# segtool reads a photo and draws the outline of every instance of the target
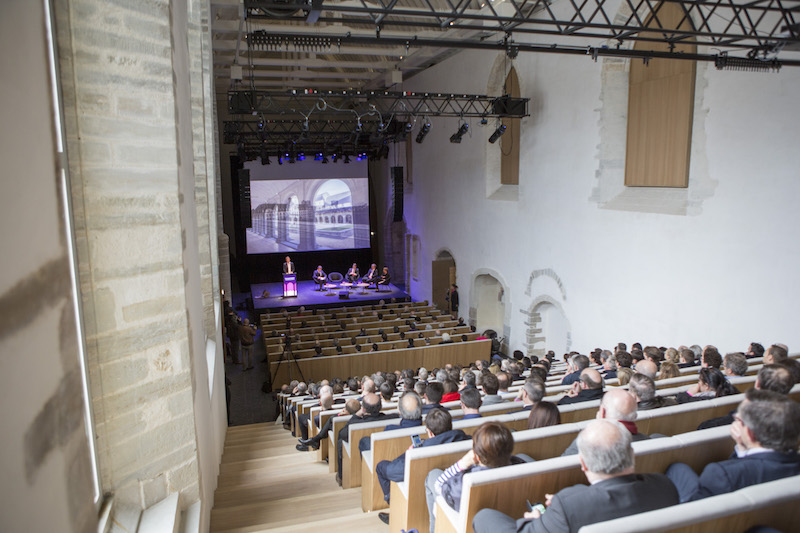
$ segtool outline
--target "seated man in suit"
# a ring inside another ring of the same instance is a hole
[[[319,265],[312,275],[313,280],[317,283],[318,287],[318,291],[323,289],[323,286],[327,280],[327,276],[323,269],[321,265]]]
[[[349,442],[349,425],[380,420],[391,416],[381,412],[382,403],[380,396],[374,393],[366,393],[362,399],[362,406],[361,410],[351,417],[339,432],[337,438],[337,457],[338,467],[336,479],[341,486],[343,442]],[[391,415],[392,418],[397,415]]]
[[[650,410],[658,408],[677,405],[675,398],[658,396],[656,394],[656,385],[652,378],[640,373],[636,373],[631,378],[629,382],[629,391],[638,402],[638,406],[637,410],[641,411]]]
[[[413,391],[406,391],[400,398],[398,404],[398,408],[400,416],[400,423],[387,425],[383,430],[388,431],[410,427],[422,426],[422,399]],[[371,449],[371,440],[369,436],[365,436],[359,442],[359,451],[363,452]]]
[[[377,269],[377,265],[373,263],[367,273],[362,280],[362,281],[371,285],[377,281],[379,274]]]
[[[479,410],[482,404],[481,392],[474,388],[468,388],[462,390],[460,393],[461,408],[464,414],[462,418],[464,420],[481,417]]]
[[[600,399],[603,395],[603,380],[598,370],[587,368],[581,371],[579,380],[573,384],[573,388],[567,391],[566,395],[559,400],[558,404],[562,405]]]
[[[445,443],[467,440],[472,438],[461,430],[452,428],[452,417],[448,411],[441,408],[430,410],[425,420],[425,424],[427,432],[427,438],[422,441],[421,447],[432,446]],[[391,481],[399,482],[404,480],[405,452],[393,461],[380,461],[376,466],[376,472],[384,497],[385,501],[389,502]],[[379,513],[379,518],[386,523],[390,523],[388,513]]]
[[[422,407],[422,414],[424,415],[433,409],[441,407],[440,403],[444,393],[444,389],[442,383],[438,382],[431,382],[426,387],[424,395],[424,404]]]
[[[580,484],[565,488],[554,495],[546,495],[546,512],[542,513],[536,509],[525,514],[523,519],[516,520],[494,509],[483,509],[476,514],[472,525],[476,533],[538,533],[551,532],[576,533],[582,526],[678,504],[678,495],[674,486],[667,477],[661,474],[636,474],[634,468],[634,455],[631,443],[631,434],[619,422],[607,420],[594,420],[579,433],[578,440],[580,462],[590,486]]]
[[[768,390],[749,389],[744,400],[738,407],[734,422],[730,427],[731,436],[735,443],[735,456],[729,460],[708,464],[699,476],[686,464],[679,463],[671,464],[666,473],[678,489],[681,502],[697,500],[734,491],[749,486],[800,474],[800,455],[796,452],[800,435],[800,404],[780,394]]]
[[[582,371],[590,366],[590,361],[588,357],[584,355],[579,354],[570,358],[568,362],[568,367],[570,371],[561,381],[561,385],[569,385],[578,382]]]
[[[332,388],[329,384],[324,386],[319,389],[319,404],[323,411],[332,409],[333,403],[333,395]],[[302,440],[308,440],[308,422],[310,417],[308,414],[302,413],[298,415],[298,423]],[[319,427],[319,414],[315,418],[315,425]]]
[[[534,405],[541,401],[546,392],[546,387],[544,382],[535,375],[528,378],[520,389],[519,396],[523,405],[519,412],[524,411],[531,411]]]
[[[356,283],[360,276],[359,270],[356,263],[353,263],[352,267],[348,271],[345,277],[348,282],[352,283]]]
[[[388,286],[390,283],[391,278],[390,276],[388,267],[383,267],[383,269],[382,273],[378,279],[377,284],[378,285],[384,285]]]

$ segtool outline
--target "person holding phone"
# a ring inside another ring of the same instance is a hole
[[[463,476],[467,473],[515,464],[520,464],[525,461],[512,456],[514,442],[510,429],[498,422],[486,422],[479,427],[473,435],[473,448],[468,452],[457,462],[446,470],[434,469],[428,474],[425,484],[427,501],[430,519],[430,532],[434,533],[435,528],[434,511],[435,500],[437,495],[442,495],[446,502],[455,509],[459,510],[463,483]]]
[[[678,493],[674,484],[663,474],[636,474],[631,434],[623,425],[616,421],[606,420],[593,420],[578,435],[578,444],[581,467],[590,485],[577,484],[547,495],[544,503],[547,509],[544,513],[535,506],[518,521],[495,509],[482,509],[475,516],[472,523],[475,533],[529,533],[562,532],[577,533],[582,526],[679,504]]]

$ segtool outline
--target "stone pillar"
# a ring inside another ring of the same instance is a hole
[[[183,507],[203,498],[201,530],[207,527],[224,432],[225,402],[219,323],[219,254],[225,246],[218,246],[213,105],[207,0],[154,0],[144,5],[126,2],[110,4],[104,0],[56,0],[59,61],[63,93],[73,212],[90,385],[97,435],[96,444],[103,490],[114,494],[116,506],[143,509],[178,491]]]
[[[269,238],[275,238],[275,226],[273,217],[275,209],[275,204],[266,204],[265,217],[266,231],[265,235]]]
[[[304,250],[316,250],[315,233],[315,206],[309,201],[303,201],[299,207],[299,249]]]
[[[354,248],[366,248],[370,247],[369,209],[367,205],[359,205],[352,208],[353,217],[354,239]]]
[[[288,204],[277,204],[277,236],[276,240],[281,243],[287,241],[288,233],[287,223],[288,211]]]

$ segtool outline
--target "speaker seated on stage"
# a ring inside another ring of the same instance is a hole
[[[327,276],[323,270],[322,266],[319,265],[312,275],[313,280],[317,283],[318,287],[318,291],[323,289],[323,287],[327,279]]]
[[[356,283],[360,277],[359,270],[356,263],[353,263],[352,267],[348,271],[346,275],[346,279],[351,283]]]
[[[377,290],[380,290],[380,286],[383,285],[388,286],[390,283],[390,276],[388,267],[383,267],[383,272],[377,282],[377,287],[376,285]]]
[[[375,284],[379,277],[379,275],[376,264],[372,264],[366,275],[362,278],[362,282],[368,283],[370,285]]]

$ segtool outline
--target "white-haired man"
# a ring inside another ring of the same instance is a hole
[[[590,484],[589,486],[580,484],[565,488],[554,495],[546,495],[546,512],[542,513],[535,509],[518,521],[494,509],[484,509],[477,513],[473,521],[473,528],[476,533],[539,533],[552,532],[577,533],[582,526],[678,504],[678,493],[671,481],[662,474],[635,474],[631,433],[618,422],[609,420],[594,420],[578,435],[578,443],[581,468]]]

